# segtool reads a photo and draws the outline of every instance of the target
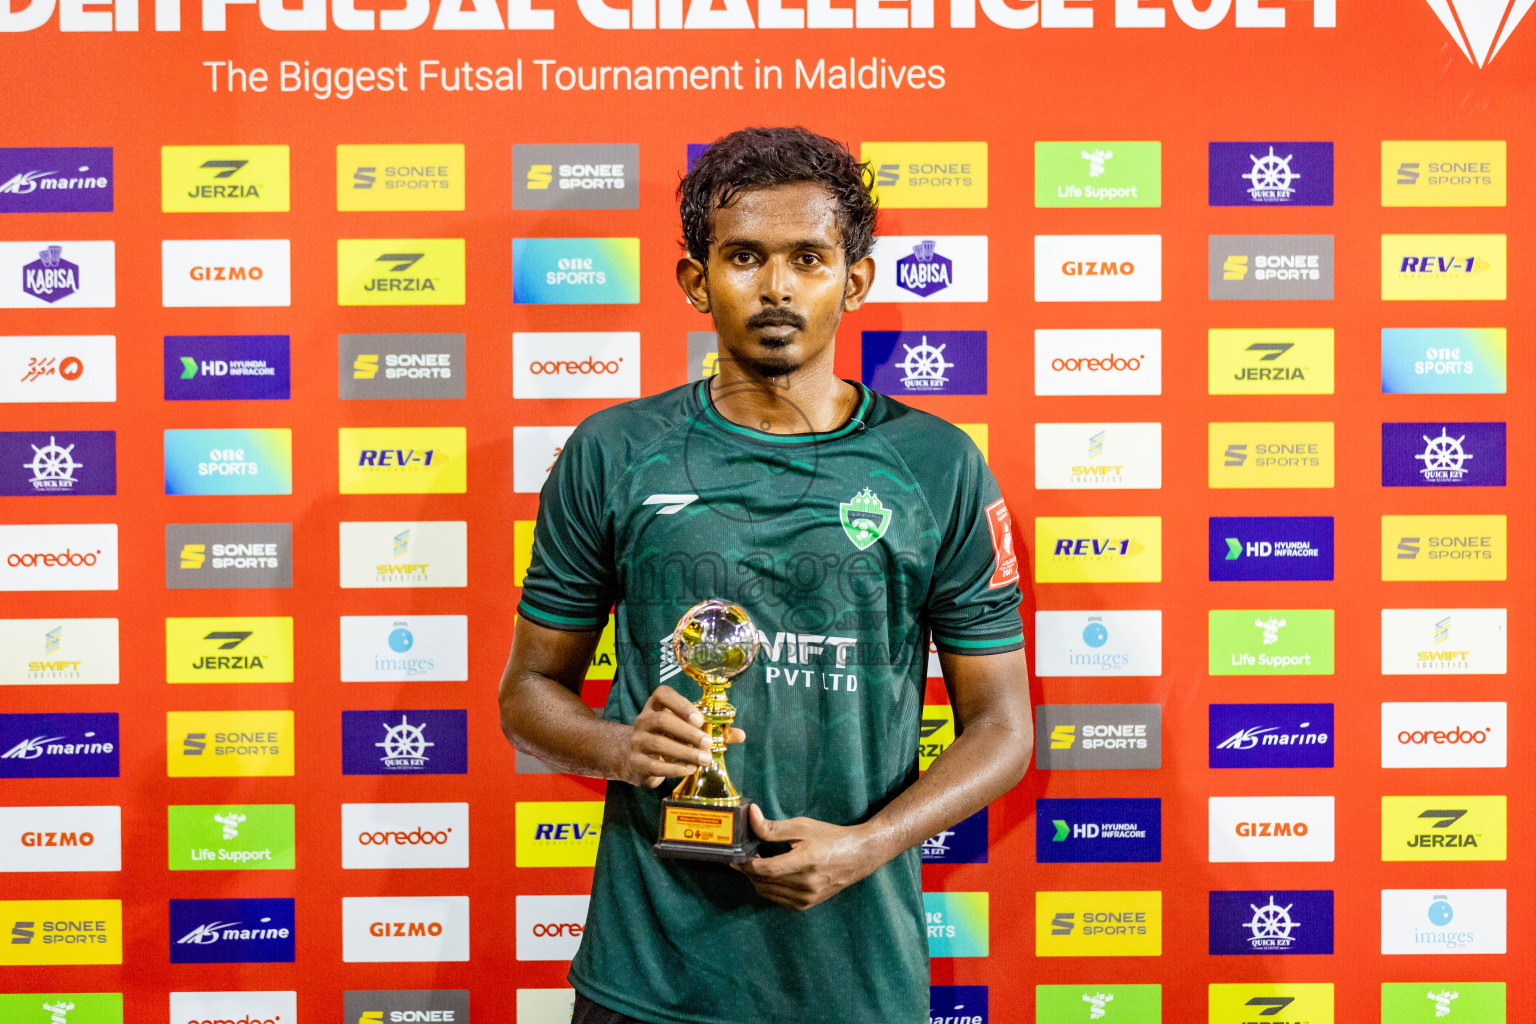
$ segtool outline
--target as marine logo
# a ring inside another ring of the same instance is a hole
[[[892,520],[892,511],[884,507],[877,495],[870,488],[865,488],[848,501],[841,503],[839,507],[839,516],[841,524],[850,541],[861,551],[868,548],[884,536]]]

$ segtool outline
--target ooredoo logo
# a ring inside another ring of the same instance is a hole
[[[513,391],[515,398],[630,398],[639,396],[640,335],[632,332],[562,332],[540,333],[518,332],[513,335],[514,362]]]
[[[589,897],[585,895],[518,895],[516,899],[517,960],[567,960],[574,956],[579,945],[587,917]]]
[[[117,573],[118,551],[116,524],[88,524],[54,525],[0,525],[0,566],[0,591],[117,590]]]
[[[440,896],[436,897],[383,897],[343,898],[343,962],[434,962],[467,961],[469,957],[469,898],[464,896]]]
[[[1505,767],[1507,763],[1507,704],[1503,702],[1383,702],[1381,713],[1382,768],[1440,768]]]
[[[344,869],[469,868],[469,812],[467,803],[378,803],[378,804],[342,804],[342,865]]]
[[[167,307],[261,307],[290,305],[290,244],[288,239],[248,239],[208,240],[162,240],[162,304]]]
[[[297,994],[292,991],[216,991],[212,992],[170,992],[170,1024],[297,1024]]]
[[[1041,329],[1035,331],[1035,395],[1156,395],[1161,393],[1161,331],[1154,329],[1109,330],[1063,330]]]

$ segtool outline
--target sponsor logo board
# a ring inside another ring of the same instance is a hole
[[[289,146],[283,145],[256,145],[174,146],[161,146],[161,212],[287,212],[290,208]]]
[[[283,589],[292,587],[292,525],[288,523],[228,523],[224,524],[167,524],[165,528],[165,576],[167,589]]]
[[[1161,580],[1162,517],[1037,517],[1035,521],[1036,582],[1157,582]]]
[[[115,306],[115,243],[111,241],[0,241],[0,308],[53,309],[79,307],[109,308]]]
[[[1381,387],[1384,394],[1506,394],[1506,354],[1507,332],[1505,328],[1383,328],[1381,339]]]
[[[1162,358],[1161,331],[1156,329],[1038,329],[1034,333],[1035,394],[1041,396],[1074,395],[1160,395],[1162,386]]]
[[[1161,203],[1161,142],[1118,141],[1114,142],[1036,142],[1035,146],[1035,206],[1039,208],[1060,207],[1159,207]]]
[[[441,1022],[445,1024],[470,1024],[468,990],[355,990],[345,992],[343,1020],[351,1024],[397,1024],[401,1022]],[[521,995],[524,990],[519,990],[518,1021],[544,1024],[537,1019],[524,1016]],[[564,1016],[558,1024],[569,1024],[574,1001],[570,999]],[[549,1024],[557,1024],[552,1017]]]
[[[717,336],[715,332],[689,331],[687,335],[687,365],[689,382],[695,382],[717,374],[719,359]]]
[[[1249,891],[1213,891],[1208,894],[1208,947],[1210,955],[1327,955],[1333,953],[1334,894],[1332,890],[1253,890]]]
[[[232,1024],[290,1024],[297,1020],[297,993],[293,991],[217,991],[213,992],[170,992],[170,1019],[173,1024],[198,1024],[228,1021]]]
[[[516,493],[539,493],[556,459],[574,430],[575,426],[533,427],[513,426],[513,488]]]
[[[119,722],[117,713],[88,713],[0,714],[0,778],[115,778],[119,776]]]
[[[920,721],[920,734],[918,748],[919,771],[926,771],[954,740],[956,735],[954,711],[951,704],[924,704]]]
[[[1162,480],[1162,431],[1160,422],[1144,423],[1035,423],[1035,489],[1107,490],[1112,489],[1160,489]]]
[[[1381,299],[1386,300],[1502,300],[1506,299],[1507,239],[1503,234],[1459,235],[1444,234],[1406,235],[1382,234],[1381,239]]]
[[[1382,580],[1389,581],[1434,580],[1505,580],[1508,548],[1506,515],[1383,515],[1381,530]]]
[[[1035,611],[1036,639],[1035,671],[1041,677],[1158,676],[1162,675],[1162,612],[1158,610],[1132,611]]]
[[[921,862],[927,864],[987,863],[988,859],[988,809],[983,808],[945,830],[925,840],[921,847]]]
[[[638,190],[639,145],[634,144],[563,145],[514,144],[512,148],[513,210],[591,209],[638,209]]]
[[[336,198],[338,211],[461,211],[466,208],[465,149],[463,144],[342,145],[336,146]]]
[[[118,541],[116,524],[28,524],[0,526],[0,591],[51,591],[116,590],[118,586]]]
[[[1208,1024],[1334,1024],[1334,984],[1280,983],[1253,983],[1231,984],[1209,984],[1208,991]]]
[[[286,428],[246,428],[242,429],[168,429],[164,431],[165,494],[172,495],[292,494],[292,431]]]
[[[1381,206],[1386,207],[1502,207],[1506,205],[1508,167],[1505,141],[1385,140],[1381,144]]]
[[[285,683],[294,681],[294,654],[293,621],[291,617],[172,617],[165,620],[166,679],[167,683]]]
[[[403,616],[342,616],[340,620],[340,679],[346,682],[464,681],[468,679],[468,618],[461,615]]]
[[[1456,674],[1499,675],[1507,673],[1507,609],[1382,609],[1382,674],[1387,675],[1420,674]]]
[[[388,588],[463,587],[467,585],[467,524],[463,521],[378,521],[374,522],[340,522],[339,527],[340,582],[342,588]]]
[[[165,336],[164,341],[164,400],[287,400],[290,396],[290,340],[288,335],[235,335],[231,336]]]
[[[0,935],[9,940],[0,944],[0,966],[49,966],[123,963],[122,901],[113,899],[62,899],[58,900],[0,900]],[[41,1006],[30,1010],[39,1022],[47,1022]]]
[[[990,935],[989,894],[985,892],[923,892],[923,898],[930,957],[985,957],[989,955]]]
[[[1036,955],[1041,957],[1076,956],[1160,956],[1162,952],[1162,893],[1158,891],[1036,891],[1035,896],[1035,923]]]
[[[1209,580],[1214,581],[1328,581],[1334,578],[1334,517],[1307,517],[1210,517],[1208,524]]]
[[[1208,237],[1208,299],[1213,300],[1331,300],[1334,296],[1334,237],[1330,235],[1213,235]]]
[[[1160,301],[1162,294],[1162,239],[1160,235],[1035,235],[1034,240],[1035,273],[1034,296],[1036,302],[1057,302]]]
[[[340,334],[338,348],[339,398],[347,399],[462,399],[465,395],[465,334]]]
[[[513,238],[513,302],[519,304],[634,304],[640,301],[639,238]]]
[[[1334,796],[1244,796],[1240,797],[1210,797],[1208,812],[1208,860],[1212,863],[1330,862],[1334,860]]]
[[[112,147],[0,147],[0,213],[91,212],[112,212],[114,208],[114,168]]]
[[[548,802],[518,801],[515,808],[516,824],[515,864],[519,867],[590,867],[594,865],[603,820],[603,803],[599,801],[558,801]]]
[[[899,397],[957,395],[983,395],[987,393],[987,335],[985,331],[865,331],[862,336],[862,377],[865,384],[876,391]]]
[[[55,336],[0,336],[0,403],[63,403],[114,402],[116,398],[116,338],[110,335]]]
[[[930,985],[929,1024],[988,1024],[988,988],[984,985]]]
[[[342,711],[342,772],[346,775],[426,775],[465,774],[467,770],[467,711],[454,709]]]
[[[1036,707],[1036,741],[1034,746],[1036,767],[1041,770],[1155,769],[1162,767],[1162,707],[1157,704],[1045,704]]]
[[[15,994],[0,994],[0,1018],[17,1021],[35,1020],[43,1024],[53,1024],[62,1019],[65,1024],[124,1024],[122,993],[87,993],[50,991],[45,993]]]
[[[1209,704],[1209,766],[1214,769],[1239,768],[1331,768],[1334,764],[1334,704]]]
[[[1254,610],[1209,610],[1208,615],[1208,672],[1212,675],[1332,675],[1334,670],[1334,612],[1330,609],[1258,609]]]
[[[1506,425],[1501,422],[1438,422],[1382,423],[1382,486],[1414,487],[1505,486]]]
[[[167,808],[168,857],[170,870],[292,870],[295,865],[295,813],[293,804],[213,804],[209,805],[172,805]]]
[[[868,163],[874,175],[874,197],[882,209],[985,208],[988,203],[988,148],[986,142],[863,142],[860,153],[861,159]]]
[[[366,238],[362,239],[337,239],[337,303],[341,306],[383,305],[387,306],[464,305],[466,288],[466,263],[464,238]]]
[[[1335,389],[1334,362],[1334,330],[1330,328],[1264,328],[1218,329],[1208,330],[1208,393],[1215,395],[1238,394],[1333,394]]]
[[[338,473],[340,494],[386,494],[465,493],[467,486],[467,433],[464,427],[362,428],[338,428]]]
[[[116,431],[74,430],[70,431],[0,431],[0,497],[116,495]]]
[[[162,305],[166,307],[288,307],[291,303],[291,263],[290,242],[286,239],[162,240]]]
[[[1506,1023],[1506,984],[1502,982],[1467,982],[1403,983],[1383,982],[1381,986],[1381,1020],[1390,1020],[1397,1024],[1498,1024]]]
[[[640,396],[640,335],[636,332],[514,332],[513,337],[513,398],[634,398]]]
[[[465,803],[343,803],[341,814],[342,840],[342,865],[344,869],[469,868],[469,805]]]
[[[1504,861],[1507,849],[1507,798],[1503,795],[1468,796],[1383,796],[1381,807],[1382,861]]]
[[[1383,702],[1381,712],[1382,768],[1506,768],[1508,742],[1507,703],[1501,702]]]
[[[1036,799],[1036,863],[1156,863],[1162,860],[1162,815],[1160,799],[1112,798],[1108,799]]]
[[[172,778],[193,777],[291,776],[294,772],[294,726],[292,710],[264,711],[172,711],[166,713],[166,741],[167,775]]]
[[[1162,1024],[1162,986],[1157,984],[1130,985],[1124,984],[1097,984],[1093,985],[1035,985],[1036,1020],[1040,1022],[1067,1021],[1088,1023],[1102,1021],[1106,1024]],[[959,1024],[963,1018],[955,1018],[955,1024]],[[936,1018],[934,1024],[938,1024],[943,1018]]]
[[[1208,485],[1212,488],[1329,488],[1334,486],[1335,447],[1333,422],[1213,422],[1208,425]]]
[[[516,959],[520,961],[537,960],[569,960],[575,955],[584,931],[590,897],[586,895],[517,895],[515,899],[516,921]]]
[[[1333,144],[1329,142],[1213,142],[1208,145],[1210,206],[1333,206]]]
[[[444,962],[467,961],[470,955],[470,910],[468,896],[429,896],[425,897],[342,897],[342,962]]]
[[[1381,954],[1386,955],[1465,954],[1504,954],[1507,949],[1507,889],[1447,889],[1382,889],[1381,894]]]
[[[866,302],[986,302],[988,295],[988,237],[984,235],[950,236],[908,236],[887,235],[876,238],[872,254],[878,269]]]
[[[295,962],[295,901],[291,898],[256,898],[252,899],[170,899],[169,904],[169,948],[171,964],[290,963]]]
[[[0,619],[0,685],[67,684],[117,684],[119,680],[119,624],[116,618],[82,619],[57,618],[53,619]]]
[[[121,871],[121,808],[117,806],[12,806],[0,808],[0,872],[46,872]]]

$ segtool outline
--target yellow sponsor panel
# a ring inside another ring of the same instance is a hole
[[[875,193],[880,206],[887,209],[908,208],[984,208],[988,205],[987,142],[864,142],[861,148],[861,158],[870,164],[876,180]]]
[[[123,963],[122,906],[121,900],[0,900],[0,966],[95,965]]]
[[[1501,581],[1507,579],[1507,517],[1503,515],[1383,515],[1381,530],[1382,580],[1387,581]]]
[[[616,652],[614,616],[610,614],[602,631],[589,668],[586,678],[590,680],[611,680],[615,678],[616,670]]]
[[[289,147],[285,145],[220,146],[162,146],[162,212],[287,212],[290,207]]]
[[[462,144],[402,144],[398,145],[338,145],[336,170],[337,206],[338,211],[461,211],[465,209],[465,150]]]
[[[604,805],[602,801],[566,801],[532,802],[518,801],[515,808],[516,834],[515,867],[594,867]]]
[[[530,520],[514,520],[514,586],[522,587],[530,565],[535,533],[536,521]]]
[[[953,706],[946,704],[924,704],[920,724],[919,751],[919,771],[926,771],[937,757],[951,745],[955,738],[955,724]]]
[[[465,493],[467,488],[467,433],[463,427],[423,428],[338,428],[338,459],[339,489],[341,494],[390,494]]]
[[[1334,394],[1334,330],[1325,328],[1301,329],[1211,329],[1208,333],[1208,393],[1215,395],[1238,394]]]
[[[367,239],[338,239],[337,244],[337,270],[338,304],[343,306],[362,305],[414,306],[419,305],[463,305],[465,301],[465,247],[463,238],[371,238]]]
[[[1381,202],[1384,207],[1502,207],[1506,205],[1507,161],[1505,141],[1407,140],[1388,140],[1381,143]]]
[[[1161,578],[1161,517],[1037,517],[1035,521],[1035,582],[1159,582]]]
[[[1335,448],[1333,422],[1213,422],[1208,425],[1208,479],[1210,488],[1330,488],[1334,486]]]
[[[166,679],[168,683],[285,683],[294,681],[294,634],[292,617],[196,617],[192,618],[166,618],[165,623],[166,657]]]
[[[1276,1024],[1334,1024],[1334,985],[1325,983],[1249,983],[1245,984],[1210,984],[1208,991],[1208,1024],[1266,1024],[1272,1020]]]
[[[238,711],[166,712],[167,776],[182,777],[290,776],[294,774],[294,741],[293,712],[289,710],[266,710],[262,711]]]
[[[1381,810],[1381,855],[1383,861],[1502,861],[1507,859],[1507,798],[1503,795],[1462,796],[1383,796]]]
[[[989,425],[985,423],[958,423],[954,425],[969,436],[981,452],[985,461],[989,461]]]
[[[1036,955],[1043,957],[1071,956],[1160,956],[1162,951],[1162,893],[1158,891],[1036,891]]]
[[[1501,234],[1456,235],[1444,234],[1396,235],[1383,234],[1381,241],[1381,299],[1386,300],[1504,300],[1506,296],[1506,236]]]

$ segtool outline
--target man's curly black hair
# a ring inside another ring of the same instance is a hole
[[[699,263],[707,263],[715,210],[732,204],[742,193],[770,187],[809,182],[823,187],[835,200],[846,267],[868,256],[874,242],[877,206],[872,195],[873,174],[868,164],[855,159],[845,144],[799,127],[742,128],[711,143],[679,184],[678,191],[685,249]]]

